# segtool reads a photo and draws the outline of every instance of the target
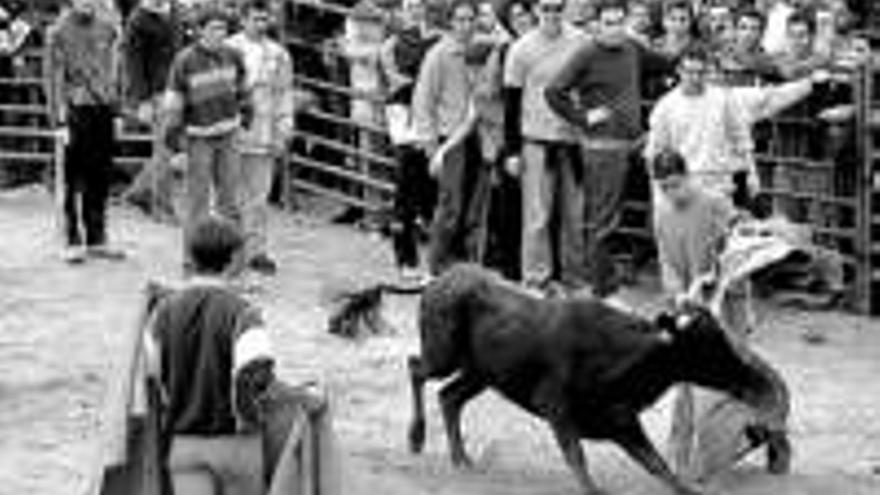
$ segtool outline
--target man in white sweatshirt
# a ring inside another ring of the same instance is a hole
[[[752,127],[756,122],[765,119],[806,98],[812,91],[815,83],[826,81],[830,75],[824,71],[818,71],[805,78],[778,86],[725,88],[709,84],[706,79],[711,67],[707,52],[697,48],[684,53],[679,66],[680,84],[659,100],[649,119],[650,128],[645,153],[649,164],[661,150],[669,149],[681,154],[688,164],[690,177],[697,185],[707,191],[728,196],[739,206],[746,206],[749,197],[758,191],[759,183],[755,165]]]
[[[271,190],[276,160],[285,152],[294,127],[294,105],[293,64],[290,56],[280,44],[268,37],[267,32],[271,17],[268,4],[260,0],[249,0],[244,9],[244,30],[228,39],[228,45],[241,53],[246,68],[246,84],[252,96],[254,108],[253,120],[249,128],[241,134],[239,141],[242,165],[240,200],[246,235],[246,254],[250,268],[262,274],[270,275],[276,272],[277,264],[268,254],[267,230],[268,216],[268,198]]]

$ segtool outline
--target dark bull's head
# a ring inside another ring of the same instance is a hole
[[[748,348],[746,344],[723,329],[721,324],[708,308],[694,304],[688,304],[671,313],[664,313],[657,318],[657,325],[669,334],[674,358],[674,364],[678,380],[713,389],[728,394],[754,408],[759,416],[773,428],[783,428],[788,414],[788,391],[780,375],[762,358]]]

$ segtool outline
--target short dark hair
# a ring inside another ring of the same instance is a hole
[[[215,274],[222,273],[231,263],[236,255],[244,246],[245,240],[243,234],[236,224],[226,219],[215,217],[209,217],[197,223],[187,237],[187,251],[192,262],[194,270],[198,273],[208,273]]]
[[[691,4],[684,0],[672,0],[664,3],[662,10],[664,16],[675,10],[686,10],[692,19],[695,17]]]
[[[200,9],[200,10],[195,17],[195,26],[200,29],[205,27],[208,24],[215,21],[221,21],[228,25],[230,24],[230,18],[225,12],[218,8],[212,6]]]
[[[241,11],[245,15],[247,15],[254,11],[267,12],[271,12],[271,8],[267,0],[246,0],[243,5]]]
[[[445,15],[447,23],[451,22],[454,15],[455,11],[462,7],[466,7],[470,9],[475,13],[479,12],[478,11],[478,3],[474,0],[449,0]]]
[[[679,63],[689,60],[694,61],[699,61],[709,65],[713,61],[713,57],[703,44],[695,43],[687,47],[682,53],[679,58]]]
[[[786,25],[790,26],[794,24],[805,24],[810,34],[814,34],[816,31],[816,25],[815,18],[808,13],[809,12],[803,10],[799,10],[791,14],[788,19]]]
[[[754,8],[747,8],[739,11],[736,16],[737,23],[741,22],[744,19],[753,19],[758,20],[763,29],[766,25],[766,19],[764,15],[758,10]]]
[[[628,10],[629,12],[627,0],[599,0],[594,4],[595,14],[598,18],[604,11],[611,10],[621,10],[628,14]]]
[[[675,176],[685,176],[688,172],[686,162],[684,158],[681,154],[674,150],[667,148],[662,150],[656,155],[652,161],[652,167],[653,175],[655,180],[661,180]]]

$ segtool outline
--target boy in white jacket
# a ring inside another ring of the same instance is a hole
[[[241,53],[246,69],[246,83],[252,95],[254,107],[253,119],[249,128],[240,135],[239,146],[242,162],[240,199],[246,235],[246,253],[249,267],[257,272],[269,275],[276,272],[278,264],[268,255],[267,236],[268,198],[271,191],[275,162],[285,151],[294,127],[294,107],[293,62],[285,48],[267,36],[271,16],[268,4],[260,0],[251,0],[244,8],[244,30],[228,39],[228,45]]]

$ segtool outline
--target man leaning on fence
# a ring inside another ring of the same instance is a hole
[[[241,166],[237,143],[241,130],[249,126],[252,113],[251,99],[246,86],[246,69],[240,54],[225,44],[229,23],[224,13],[213,9],[206,9],[197,20],[198,40],[177,55],[170,71],[166,105],[169,118],[166,131],[167,144],[174,150],[186,149],[187,156],[184,231],[185,240],[197,222],[211,214],[212,195],[218,214],[239,224],[242,220],[239,202]],[[190,271],[190,261],[184,251],[184,272]]]
[[[262,274],[275,274],[278,265],[268,254],[267,236],[268,222],[268,201],[272,186],[276,161],[283,157],[292,134],[294,123],[294,107],[293,69],[291,58],[283,46],[268,37],[267,32],[271,19],[268,3],[262,0],[251,0],[244,8],[244,30],[234,35],[227,41],[228,45],[240,53],[246,67],[246,83],[254,105],[253,119],[249,128],[240,135],[239,146],[241,160],[240,201],[247,240],[246,249],[249,267]]]
[[[55,136],[66,144],[63,158],[64,194],[63,203],[66,241],[65,260],[71,263],[83,263],[87,257],[118,260],[124,257],[124,253],[108,246],[106,210],[114,148],[114,108],[117,102],[116,49],[118,34],[114,25],[99,14],[98,0],[74,0],[72,7],[58,18],[48,32],[47,61],[46,73],[50,75],[47,89],[50,124],[59,130]]]

